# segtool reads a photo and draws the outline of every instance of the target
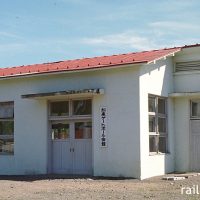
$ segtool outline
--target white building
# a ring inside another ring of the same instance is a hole
[[[200,171],[200,44],[188,46],[127,54],[82,59],[43,64],[0,69],[0,175],[39,174],[58,173],[69,174],[88,174],[96,176],[131,177],[142,179],[171,172]]]

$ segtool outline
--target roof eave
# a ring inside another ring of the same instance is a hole
[[[130,65],[138,65],[145,64],[148,62],[146,61],[139,61],[141,62],[128,63],[112,64],[108,66],[99,66],[94,68],[90,68],[71,70],[67,69],[61,70],[41,72],[27,73],[12,75],[4,76],[0,76],[0,80],[10,79],[17,78],[24,78],[40,76],[51,75],[65,74],[70,73],[86,72],[95,71],[112,69],[126,67],[130,67]]]
[[[179,52],[183,49],[180,48],[179,49],[169,53],[170,54],[167,54],[152,60],[146,63],[149,64],[154,63],[155,65],[156,61],[163,59],[167,59],[166,58],[171,56],[175,56],[175,53]]]

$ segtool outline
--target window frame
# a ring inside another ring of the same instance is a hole
[[[148,95],[148,124],[149,124],[149,118],[150,116],[154,116],[155,118],[155,132],[150,132],[149,125],[148,125],[149,139],[149,154],[151,155],[168,154],[169,154],[169,150],[168,137],[169,139],[168,132],[168,101],[167,97],[157,95],[149,94]],[[160,152],[159,149],[159,137],[165,137],[166,141],[166,151],[164,152]],[[165,100],[165,114],[161,113],[158,112],[158,100],[161,99]],[[152,137],[153,136],[158,139],[155,140],[158,140],[156,145],[155,147],[156,151],[154,152],[153,150],[151,153],[150,148],[150,137]],[[159,128],[158,119],[160,118],[164,118],[165,120],[165,132],[159,132]],[[155,99],[155,103],[154,108],[155,106],[155,112],[149,112],[149,98],[153,98]]]
[[[50,100],[48,103],[48,116],[50,121],[59,120],[74,120],[81,119],[79,120],[83,119],[85,120],[90,119],[92,118],[93,108],[92,97],[87,97],[89,98],[83,97],[85,98],[74,98],[54,100]],[[91,114],[87,115],[74,115],[73,112],[73,101],[75,101],[76,100],[91,100]],[[51,103],[54,102],[62,102],[64,101],[68,102],[69,110],[69,114],[65,116],[52,116],[51,113]]]
[[[13,109],[13,116],[11,117],[6,117],[0,118],[0,122],[13,122],[13,134],[4,134],[0,135],[0,140],[5,140],[12,139],[13,141],[13,152],[10,153],[6,152],[8,153],[4,152],[0,152],[0,156],[4,155],[7,156],[13,156],[14,154],[14,101],[8,101],[4,102],[0,102],[0,107],[2,103],[3,104],[11,104]]]
[[[200,116],[196,116],[192,115],[192,103],[200,103],[200,99],[193,99],[191,100],[190,101],[190,118],[193,119],[200,119]]]

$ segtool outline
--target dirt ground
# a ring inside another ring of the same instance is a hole
[[[82,177],[44,176],[25,176],[27,177],[21,176],[0,176],[0,200],[6,200],[10,199],[21,200],[69,200],[75,199],[84,200],[108,200],[116,199],[147,200],[151,199],[158,200],[172,200],[176,199],[181,200],[196,199],[200,199],[200,194],[191,195],[185,194],[181,194],[181,187],[191,187],[194,185],[199,185],[200,190],[200,176],[192,177],[184,180],[174,181],[170,181],[162,180],[162,177],[158,177],[145,180],[141,181],[133,179],[108,179],[96,178]]]

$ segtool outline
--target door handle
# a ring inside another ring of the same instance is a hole
[[[70,148],[70,152],[74,152],[74,148]]]

